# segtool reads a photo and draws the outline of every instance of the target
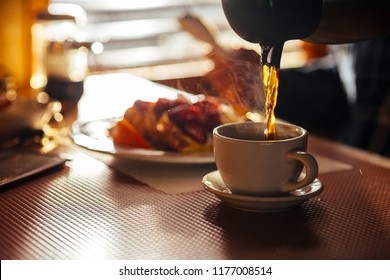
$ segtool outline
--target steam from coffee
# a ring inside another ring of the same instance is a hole
[[[252,53],[250,58],[235,57],[230,60],[214,60],[215,68],[205,76],[206,78],[212,86],[213,92],[227,100],[243,115],[249,112],[255,113],[260,116],[264,113],[265,96],[263,90],[261,76],[258,74],[261,73],[261,68],[259,64],[259,55],[253,51],[255,57]],[[246,54],[246,52],[240,50],[239,54]]]
[[[236,89],[231,91],[234,95],[233,99],[237,100],[241,106],[245,108],[247,112],[253,112],[260,113],[264,111],[264,107],[265,99],[264,93],[262,89],[262,82],[261,78],[258,74],[261,69],[257,63],[245,61],[235,61],[231,71],[227,71],[231,76],[231,78],[236,86]]]
[[[218,59],[214,59],[215,68],[205,76],[216,93],[230,102],[241,115],[245,115],[249,120],[256,121],[264,121],[268,124],[263,135],[258,136],[270,140],[274,140],[276,133],[275,122],[276,120],[274,112],[276,104],[278,92],[279,79],[278,75],[281,53],[284,44],[276,44],[274,45],[261,45],[261,57],[256,52],[256,56],[242,58],[248,51],[240,50],[237,53],[243,56],[222,60]]]

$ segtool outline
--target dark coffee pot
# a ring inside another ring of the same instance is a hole
[[[383,35],[390,34],[390,0],[384,0],[222,0],[222,5],[227,19],[232,28],[239,36],[248,41],[270,48],[268,55],[264,60],[275,65],[279,64],[284,42],[293,39],[300,39],[314,43],[331,44],[350,43],[365,40]]]

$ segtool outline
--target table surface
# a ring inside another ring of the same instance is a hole
[[[254,213],[237,210],[223,204],[218,198],[204,190],[200,191],[170,195],[154,189],[109,167],[103,163],[87,155],[80,149],[60,148],[73,158],[63,167],[0,190],[0,259],[203,259],[390,259],[390,160],[311,136],[309,151],[351,164],[353,169],[319,175],[326,189],[319,195],[290,210],[273,213]]]
[[[290,210],[271,213],[254,213],[232,209],[206,190],[169,194],[149,186],[87,154],[85,149],[72,145],[61,145],[52,152],[65,154],[71,159],[63,166],[0,189],[0,259],[7,259],[390,259],[390,159],[361,151],[310,135],[308,149],[310,153],[350,165],[351,168],[319,174],[319,178],[325,187],[321,194]],[[88,116],[91,112],[106,113],[104,109],[106,98],[97,96],[99,87],[103,93],[108,89],[102,85],[118,85],[118,90],[110,90],[110,96],[129,87],[98,77],[90,86],[87,81],[85,97],[90,90],[94,102],[92,110],[79,110],[79,117]],[[120,105],[119,94],[111,99]],[[96,100],[102,100],[102,108],[97,108]],[[91,104],[91,101],[81,100],[81,104]],[[151,168],[149,176],[154,176]]]

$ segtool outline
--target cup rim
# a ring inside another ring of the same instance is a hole
[[[280,126],[281,125],[283,125],[291,127],[296,130],[300,130],[301,132],[299,135],[289,138],[284,139],[268,140],[259,139],[259,140],[244,139],[236,138],[224,135],[219,132],[219,130],[225,128],[223,127],[235,126],[239,126],[244,124],[248,125],[252,125],[265,124],[265,122],[239,122],[223,124],[218,126],[214,128],[213,133],[214,136],[217,137],[224,139],[238,142],[257,143],[278,143],[287,142],[305,137],[308,135],[308,131],[302,127],[299,126],[291,123],[277,121],[276,124]]]

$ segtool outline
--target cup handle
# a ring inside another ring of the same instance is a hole
[[[290,152],[286,154],[286,160],[290,161],[291,160],[296,160],[300,161],[304,165],[306,173],[305,177],[301,180],[297,182],[288,182],[283,185],[281,191],[284,192],[290,192],[308,185],[314,181],[318,175],[318,166],[317,162],[314,157],[310,154],[302,151],[293,151],[295,152]]]

